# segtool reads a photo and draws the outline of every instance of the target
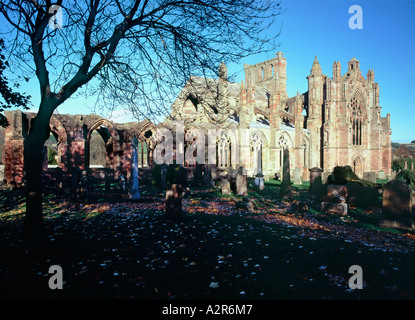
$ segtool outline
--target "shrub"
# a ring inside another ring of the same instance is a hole
[[[362,186],[367,186],[374,187],[376,184],[370,181],[361,179],[353,172],[352,168],[348,165],[344,166],[336,166],[333,171],[333,172],[327,179],[327,184],[342,185],[346,184],[348,182],[355,182],[361,185]]]
[[[400,179],[402,181],[406,183],[414,190],[415,190],[415,175],[412,171],[408,170],[402,170],[397,174],[396,179]]]
[[[347,165],[348,166],[336,166],[333,171],[333,172],[327,179],[327,184],[331,184],[340,185],[345,184],[349,181],[355,181],[360,180],[356,174],[353,171],[351,167]]]

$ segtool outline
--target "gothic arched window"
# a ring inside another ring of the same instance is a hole
[[[255,131],[251,137],[250,143],[251,151],[251,165],[254,169],[255,170],[255,174],[258,174],[263,172],[263,142],[261,138],[261,133]]]
[[[362,145],[362,131],[363,117],[360,105],[358,101],[355,97],[351,99],[350,106],[350,121],[352,128],[352,141],[353,145]]]
[[[218,137],[216,143],[216,151],[217,162],[216,162],[219,167],[231,167],[232,161],[232,156],[231,158],[232,150],[231,139],[225,130],[224,129]]]

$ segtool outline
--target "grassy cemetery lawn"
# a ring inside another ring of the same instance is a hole
[[[243,198],[232,195],[222,196],[220,190],[194,189],[183,198],[183,220],[178,222],[167,221],[164,216],[164,193],[141,185],[141,201],[129,202],[127,197],[116,192],[107,194],[97,188],[90,192],[87,203],[71,203],[65,197],[45,196],[44,213],[50,243],[41,253],[24,253],[21,242],[22,225],[25,209],[23,191],[2,191],[0,197],[0,232],[2,236],[0,247],[0,298],[5,299],[162,299],[170,300],[199,299],[415,299],[415,234],[404,230],[388,229],[379,226],[380,210],[375,208],[368,209],[352,208],[347,216],[338,216],[320,212],[320,203],[307,193],[308,185],[294,186],[294,201],[278,201],[279,181],[267,181],[265,190],[258,191],[253,188],[253,180],[250,184],[248,198],[254,206],[248,208],[241,206]],[[51,265],[61,265],[63,272],[64,290],[50,290],[47,283],[51,275],[48,271]],[[363,289],[350,289],[348,282],[351,276],[348,272],[351,265],[360,265],[363,271]],[[306,208],[299,211],[299,204],[307,204]]]

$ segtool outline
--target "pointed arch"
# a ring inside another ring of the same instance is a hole
[[[356,155],[353,160],[352,163],[352,167],[355,174],[359,177],[363,177],[364,168],[363,165],[363,160],[361,156],[360,155]]]
[[[216,163],[218,167],[231,167],[237,164],[239,160],[238,140],[234,130],[228,129],[219,129],[214,133],[209,129],[209,136],[216,133]]]
[[[282,167],[283,163],[283,154],[285,149],[288,149],[291,154],[291,152],[293,144],[292,140],[289,134],[285,131],[283,132],[282,132],[278,139],[278,143],[279,147],[280,150],[278,160],[279,158],[279,167]]]
[[[89,169],[90,163],[90,155],[91,146],[90,148],[91,139],[93,132],[96,131],[100,134],[104,142],[105,154],[105,167],[111,169],[115,169],[120,166],[121,162],[119,152],[122,152],[120,144],[120,138],[118,132],[110,121],[106,119],[102,118],[97,121],[89,128],[86,139],[85,144],[85,160],[86,164],[85,167]]]
[[[155,148],[155,132],[156,128],[154,124],[150,120],[146,119],[140,125],[137,136],[136,135],[137,143],[138,167],[144,168],[145,167],[149,167],[153,165],[153,152]]]
[[[363,144],[363,127],[367,121],[367,114],[363,96],[357,88],[354,93],[351,97],[348,104],[348,120],[350,128],[351,135],[350,139],[352,145],[358,146]]]
[[[184,133],[184,167],[195,167],[196,163],[203,164],[205,163],[206,149],[205,135],[203,130],[195,126],[190,126],[185,128]]]
[[[262,131],[257,129],[257,130],[253,131],[250,137],[250,156],[251,168],[253,168],[255,174],[263,173],[264,155],[264,150],[269,147],[265,136],[263,132]]]

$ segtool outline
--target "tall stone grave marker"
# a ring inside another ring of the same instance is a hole
[[[183,193],[186,187],[186,173],[184,168],[180,165],[173,163],[168,166],[166,176],[167,189],[166,193],[166,197],[165,210],[166,218],[170,220],[176,221],[181,219],[182,207],[182,201]]]
[[[236,192],[238,196],[244,196],[248,194],[247,181],[247,171],[245,167],[241,166],[240,166],[237,171],[236,180]]]
[[[205,187],[210,188],[214,186],[214,180],[213,182],[212,174],[211,165],[205,164],[204,167],[204,173],[202,179],[202,185]]]
[[[131,167],[130,183],[129,198],[135,200],[141,199],[140,198],[139,184],[138,175],[138,153],[137,146],[138,142],[136,138],[134,138],[131,144]]]
[[[383,189],[382,217],[380,223],[382,226],[408,229],[415,229],[415,191],[412,190],[408,184],[398,179],[393,179],[386,184]]]
[[[321,192],[321,184],[322,186],[321,174],[323,171],[323,169],[316,167],[314,167],[309,169],[310,173],[310,183],[309,192],[313,194],[317,194]]]
[[[283,177],[279,194],[279,198],[282,199],[289,200],[293,197],[291,184],[290,173],[290,165],[289,152],[288,148],[285,148],[283,154]]]

